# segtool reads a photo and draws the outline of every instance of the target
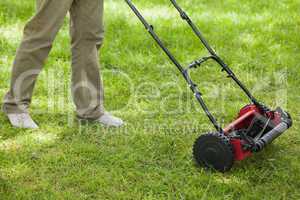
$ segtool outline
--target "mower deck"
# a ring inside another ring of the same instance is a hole
[[[198,163],[207,167],[211,167],[219,171],[224,172],[230,170],[234,161],[241,161],[252,155],[255,152],[261,151],[264,148],[278,137],[292,125],[292,121],[288,113],[286,113],[280,108],[278,108],[274,111],[262,110],[253,104],[250,104],[241,109],[236,120],[231,123],[224,129],[223,134],[218,132],[201,135],[196,141],[193,148],[193,153],[195,158]]]

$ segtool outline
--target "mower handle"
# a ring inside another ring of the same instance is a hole
[[[218,132],[224,134],[224,131],[219,123],[218,123],[216,118],[212,115],[202,97],[202,95],[198,89],[196,84],[192,81],[187,71],[179,62],[166,46],[164,44],[158,35],[155,33],[154,28],[151,24],[149,24],[132,2],[132,0],[125,0],[125,1],[144,26],[145,28],[160,47],[166,54],[172,62],[178,69],[181,73],[191,89],[199,103],[209,119],[212,123]],[[244,85],[236,76],[226,63],[220,58],[209,44],[202,34],[200,30],[178,4],[176,0],[170,0],[172,4],[177,10],[180,14],[181,18],[187,22],[201,42],[204,45],[211,55],[209,57],[215,61],[221,66],[222,70],[226,72],[231,79],[240,87],[249,98],[251,102],[259,107],[263,110],[264,106],[260,103],[257,100]],[[202,58],[202,59],[195,61],[189,67],[201,64],[203,61],[208,60],[207,57]]]

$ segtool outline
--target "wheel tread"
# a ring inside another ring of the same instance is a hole
[[[208,168],[212,168],[198,159],[197,160],[198,156],[199,148],[199,143],[207,138],[211,138],[214,137],[219,139],[219,141],[223,143],[228,149],[230,153],[229,157],[231,159],[228,166],[224,167],[224,169],[215,169],[222,172],[224,172],[228,171],[232,168],[234,161],[234,151],[232,146],[228,137],[220,133],[216,132],[210,132],[205,134],[204,134],[197,138],[193,146],[193,155],[195,159],[198,164],[203,165]]]

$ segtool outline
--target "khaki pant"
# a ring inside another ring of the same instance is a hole
[[[20,47],[18,49],[13,65],[10,90],[5,96],[3,108],[4,112],[9,113],[24,113],[28,112],[28,108],[31,101],[34,86],[37,78],[51,49],[52,44],[59,30],[63,24],[64,19],[68,12],[70,12],[70,29],[72,52],[72,94],[77,110],[78,117],[82,118],[95,119],[101,116],[104,112],[103,103],[103,89],[100,75],[99,74],[98,51],[102,43],[104,35],[103,22],[103,0],[37,0],[37,13],[28,23],[25,27],[24,34]]]

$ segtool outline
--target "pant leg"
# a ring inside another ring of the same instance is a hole
[[[73,99],[77,109],[77,116],[80,118],[95,119],[101,116],[104,112],[103,99],[103,87],[101,77],[99,73],[100,66],[99,61],[98,51],[102,43],[104,37],[103,16],[103,0],[75,0],[70,11],[71,16],[70,31],[72,47],[72,91]]]
[[[22,41],[17,51],[13,65],[10,88],[4,99],[3,110],[7,113],[22,113],[27,112],[27,110],[31,101],[33,89],[38,75],[41,70],[45,60],[49,53],[52,46],[52,43],[56,35],[63,23],[64,19],[72,4],[73,0],[37,0],[37,11],[34,17],[27,23],[25,27]]]

